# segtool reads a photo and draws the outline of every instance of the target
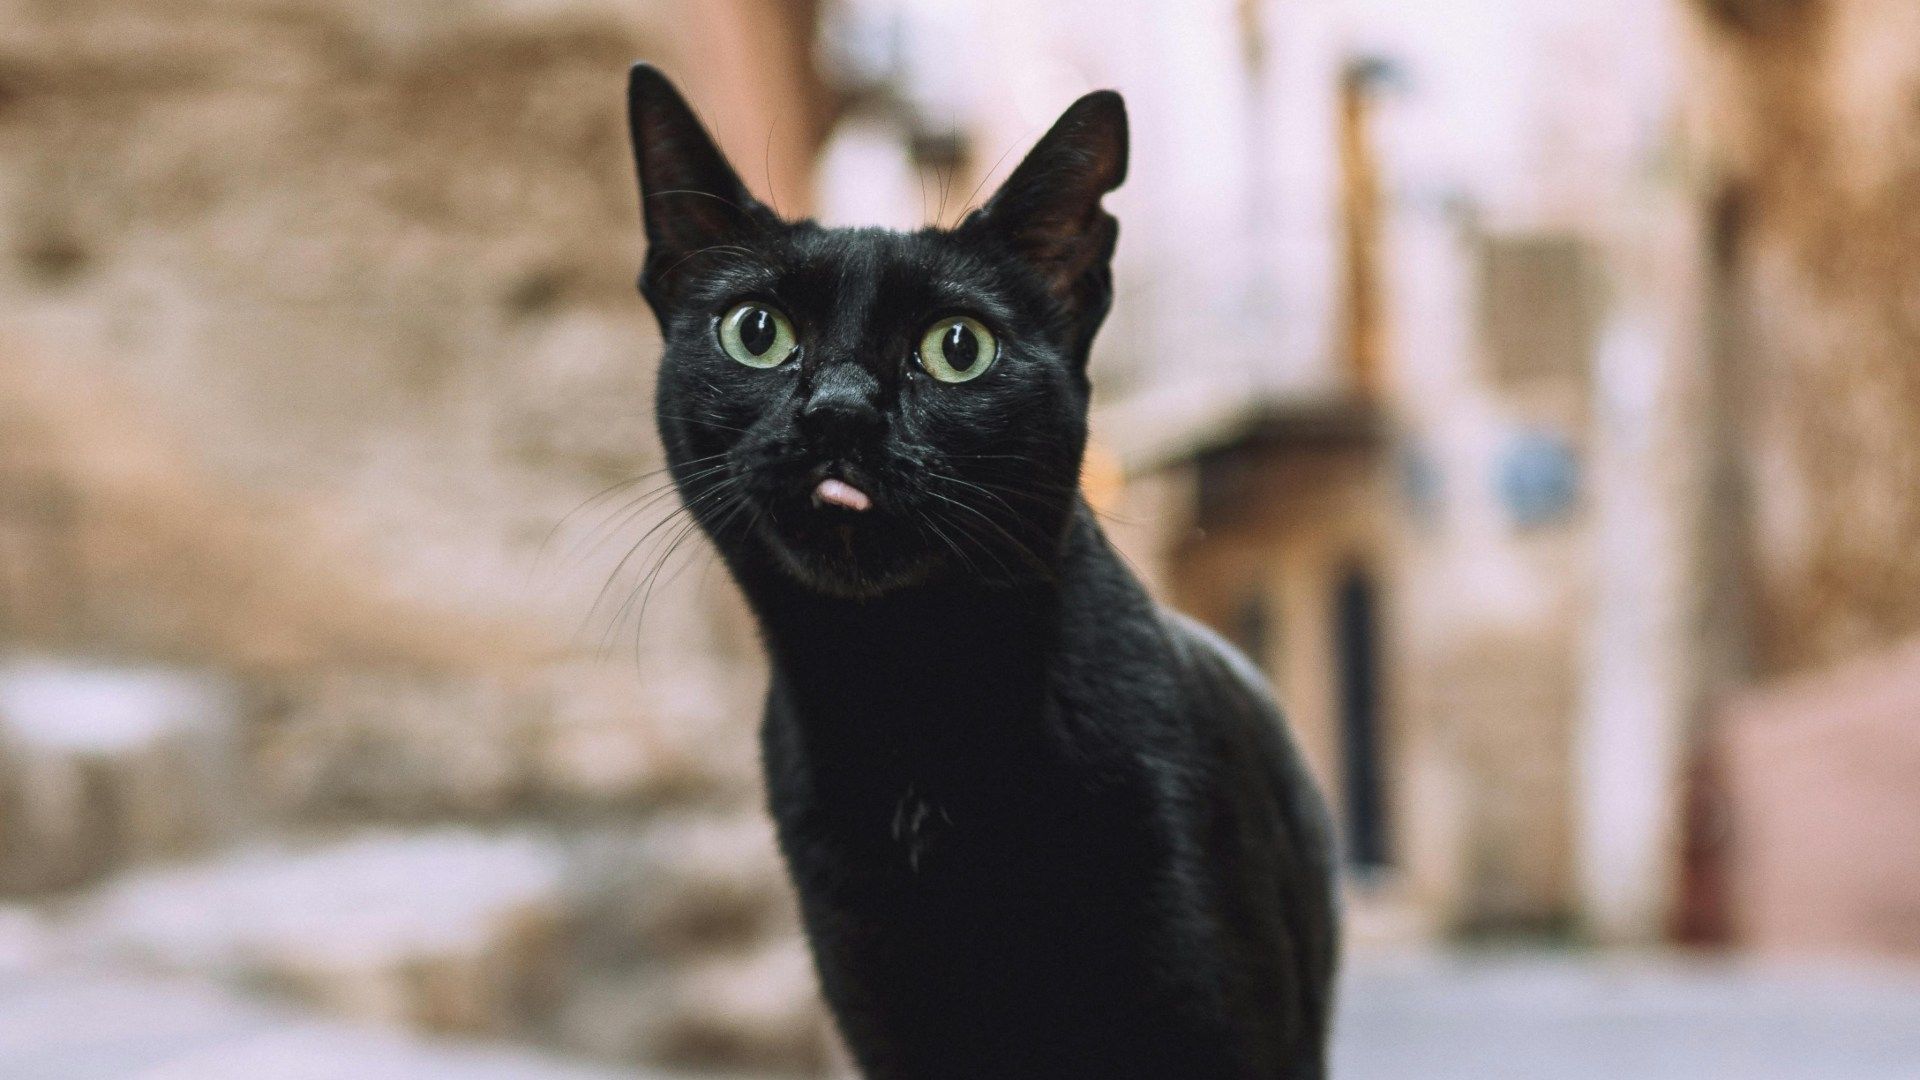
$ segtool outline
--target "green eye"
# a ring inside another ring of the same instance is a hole
[[[963,316],[950,316],[932,324],[921,340],[917,354],[921,366],[930,375],[941,382],[960,383],[969,381],[984,373],[997,359],[997,343],[991,332],[977,320]]]
[[[743,365],[764,369],[777,367],[793,354],[797,347],[797,337],[788,318],[776,309],[763,303],[749,301],[738,304],[728,311],[720,321],[719,332],[720,343],[729,356]]]

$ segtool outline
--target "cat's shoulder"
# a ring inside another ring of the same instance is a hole
[[[1264,675],[1246,655],[1211,628],[1184,613],[1162,606],[1157,612],[1173,647],[1186,666],[1203,676],[1222,681],[1235,695],[1278,711]]]

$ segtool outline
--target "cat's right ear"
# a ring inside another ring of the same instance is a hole
[[[631,68],[628,97],[630,129],[636,161],[648,248],[639,282],[641,291],[657,309],[672,296],[673,276],[701,252],[737,239],[770,223],[771,215],[748,191],[678,90],[657,67],[640,62]]]

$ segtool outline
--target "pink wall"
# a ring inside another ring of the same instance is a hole
[[[1731,809],[1731,843],[1728,869],[1737,941],[1767,951],[1879,954],[1920,960],[1920,644],[1913,645],[1743,698],[1730,709],[1724,744]]]

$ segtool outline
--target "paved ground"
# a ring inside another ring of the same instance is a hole
[[[197,986],[112,974],[9,971],[0,976],[0,1078],[7,1080],[617,1080],[635,1080],[635,1074],[565,1065],[533,1055],[492,1048],[421,1040],[329,1023],[242,1001]]]
[[[1920,1080],[1920,972],[1807,971],[1649,960],[1513,956],[1504,958],[1363,960],[1352,965],[1336,1048],[1335,1080]]]
[[[1920,1080],[1920,974],[1783,972],[1713,965],[1528,955],[1507,957],[1364,959],[1353,963],[1337,1045],[1335,1080]],[[21,1080],[642,1080],[635,1073],[581,1066],[497,1048],[413,1039],[332,1024],[188,985],[115,974],[15,970],[0,974],[0,1079]]]

